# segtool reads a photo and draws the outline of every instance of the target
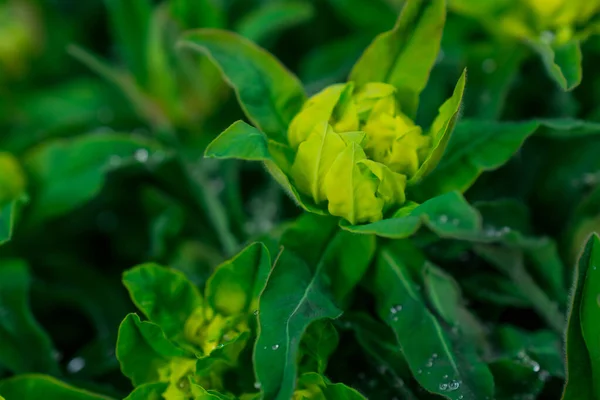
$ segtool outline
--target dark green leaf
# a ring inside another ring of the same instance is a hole
[[[449,335],[426,306],[418,291],[417,285],[413,282],[407,267],[400,262],[389,250],[382,250],[374,269],[370,288],[376,300],[377,313],[393,330],[400,345],[406,360],[416,380],[428,391],[445,396],[450,399],[484,399],[493,396],[494,388],[493,379],[485,364],[475,357],[464,359],[461,353],[453,350],[454,346]]]
[[[331,321],[327,320],[319,320],[309,325],[302,339],[300,347],[300,363],[301,368],[307,371],[315,371],[321,374],[324,373],[331,355],[337,348],[339,341],[339,335],[335,327]]]
[[[37,400],[41,399],[48,400],[115,400],[109,397],[96,394],[80,389],[75,388],[49,376],[32,374],[30,375],[22,375],[0,381],[0,395],[5,397],[8,400]]]
[[[29,305],[30,276],[26,264],[20,260],[0,259],[0,366],[15,373],[42,372],[54,374],[58,373],[58,367],[52,355],[54,350],[51,340],[34,318]]]
[[[290,251],[284,250],[280,255],[269,277],[267,285],[260,298],[259,309],[259,335],[255,346],[254,359],[256,374],[264,395],[264,399],[286,400],[291,398],[296,383],[297,367],[296,363],[301,338],[308,326],[315,321],[325,318],[338,318],[342,313],[336,306],[328,289],[322,267],[312,270],[305,262]]]
[[[144,138],[123,134],[87,134],[70,139],[47,141],[30,152],[26,158],[26,166],[36,184],[32,213],[35,218],[47,218],[68,212],[88,201],[98,193],[103,185],[106,174],[112,170],[129,163],[144,162],[151,160],[151,152],[161,149],[157,143]]]
[[[353,25],[362,30],[368,30],[372,32],[379,32],[392,26],[395,21],[396,10],[389,4],[385,1],[373,0],[328,0],[335,9],[338,14]]]
[[[301,376],[298,381],[298,389],[295,393],[295,396],[302,395],[302,398],[307,398],[307,396],[312,396],[320,394],[326,399],[347,400],[365,400],[365,397],[355,390],[341,383],[333,384],[329,382],[326,378],[316,373],[306,373]]]
[[[418,106],[419,94],[424,88],[428,80],[430,71],[436,59],[439,49],[446,16],[446,5],[444,0],[415,0],[406,3],[393,29],[379,35],[367,49],[352,70],[349,80],[354,81],[359,87],[370,82],[384,82],[395,86],[398,90],[397,95],[402,111],[411,118],[415,118]]]
[[[314,11],[312,5],[308,3],[290,1],[282,3],[266,3],[261,7],[247,14],[239,21],[236,31],[243,36],[257,43],[265,43],[270,39],[274,38],[281,32],[292,27],[303,23],[311,19]]]
[[[179,43],[181,47],[189,48],[205,53],[221,70],[228,83],[234,88],[240,103],[246,114],[253,124],[266,133],[269,138],[283,143],[287,143],[287,130],[290,122],[300,109],[305,101],[305,95],[299,80],[290,72],[274,57],[269,53],[243,37],[230,32],[216,30],[204,29],[186,33]]]
[[[469,120],[458,123],[450,139],[444,156],[433,172],[426,177],[415,189],[421,198],[428,198],[454,190],[465,192],[484,171],[496,169],[505,163],[516,153],[527,137],[535,132],[539,125],[537,122],[513,123],[487,121]]]

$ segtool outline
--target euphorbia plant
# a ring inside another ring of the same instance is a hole
[[[451,97],[440,107],[438,115],[426,130],[414,124],[420,92],[424,89],[438,52],[445,18],[445,4],[441,1],[426,2],[409,2],[400,16],[394,29],[377,37],[353,68],[348,83],[332,85],[306,100],[301,83],[272,56],[243,38],[224,31],[202,30],[187,34],[180,45],[205,51],[222,70],[236,91],[242,107],[256,128],[238,120],[207,148],[206,155],[210,157],[263,160],[272,174],[302,207],[311,212],[340,216],[351,225],[379,221],[392,214],[403,215],[416,206],[405,193],[406,186],[415,186],[436,167],[442,157],[457,118],[465,85],[466,73],[461,76]],[[240,70],[240,62],[248,67]]]

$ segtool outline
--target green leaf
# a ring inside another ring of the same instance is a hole
[[[41,372],[58,374],[58,366],[52,355],[53,347],[51,340],[34,317],[31,311],[29,303],[29,293],[31,282],[29,271],[24,262],[18,260],[2,259],[0,265],[0,366],[14,373]]]
[[[262,243],[254,243],[243,250],[235,257],[220,265],[206,283],[205,297],[208,304],[218,313],[226,316],[239,314],[258,307],[258,299],[266,283],[271,267],[271,258],[269,252]]]
[[[225,12],[225,5],[218,0],[205,0],[201,1],[193,0],[169,0],[170,14],[176,19],[187,29],[203,27],[208,28],[223,28],[226,24],[227,16]]]
[[[335,327],[331,321],[327,320],[318,320],[308,326],[300,345],[300,351],[301,357],[299,362],[301,369],[308,371],[306,372],[315,371],[323,375],[327,366],[330,357],[337,347],[339,343],[339,335]]]
[[[0,381],[0,395],[9,400],[15,399],[22,400],[37,400],[41,399],[48,400],[114,400],[109,397],[92,393],[66,384],[52,377],[43,375],[32,374],[28,375],[22,375]]]
[[[538,120],[542,127],[540,130],[539,135],[559,139],[573,139],[579,137],[591,136],[600,134],[600,123],[591,121],[580,120],[568,118],[563,118],[561,119],[542,119]]]
[[[431,150],[423,163],[407,183],[410,186],[418,182],[434,170],[442,158],[452,134],[455,125],[458,119],[466,81],[466,68],[463,72],[456,85],[452,96],[441,105],[437,116],[433,122],[429,134],[432,140]]]
[[[580,84],[582,79],[582,69],[581,65],[582,59],[582,55],[579,42],[574,40],[568,42],[558,47],[553,47],[548,43],[539,38],[534,40],[529,40],[528,43],[540,56],[550,76],[563,90],[568,91],[572,90]]]
[[[123,281],[135,305],[150,321],[161,327],[167,337],[171,339],[181,339],[183,335],[186,321],[203,303],[202,297],[195,286],[187,279],[183,273],[154,264],[148,263],[133,268],[123,273]]]
[[[383,82],[391,84],[397,88],[397,96],[402,112],[411,118],[415,118],[418,106],[419,95],[424,88],[428,80],[430,71],[433,66],[439,52],[441,39],[446,17],[446,5],[444,0],[415,0],[406,3],[393,29],[377,36],[358,61],[351,72],[349,80],[355,82],[358,87],[370,82]]]
[[[254,352],[254,362],[256,374],[261,386],[265,400],[271,399],[286,400],[292,397],[298,368],[296,364],[301,339],[308,326],[315,321],[325,318],[337,318],[342,314],[335,304],[327,286],[321,263],[314,271],[301,259],[290,251],[284,250],[280,255],[270,275],[265,288],[260,298],[259,309],[259,333]]]
[[[428,198],[455,190],[464,193],[484,171],[496,169],[508,161],[517,151],[528,137],[535,132],[539,125],[536,121],[514,123],[476,120],[462,120],[456,127],[450,138],[446,152],[437,167],[414,188],[413,192],[417,193],[420,198]]]
[[[467,203],[465,199],[458,192],[450,192],[427,201],[421,205],[409,204],[400,209],[390,218],[364,225],[351,225],[344,221],[340,221],[340,226],[344,229],[354,233],[373,234],[384,237],[398,239],[409,237],[418,231],[423,224],[441,237],[458,238],[467,239],[477,237],[481,230],[481,215]]]
[[[166,391],[169,384],[165,382],[157,382],[153,383],[149,383],[139,386],[123,400],[163,400],[162,394]]]
[[[54,140],[45,142],[28,153],[25,162],[26,168],[30,174],[35,185],[31,212],[36,219],[53,217],[70,211],[80,206],[94,197],[102,188],[106,174],[112,170],[127,164],[142,163],[151,160],[151,153],[160,150],[160,146],[155,142],[139,137],[123,134],[85,134],[75,138]]]
[[[290,122],[300,109],[306,98],[301,84],[298,79],[279,62],[274,56],[243,37],[230,32],[207,29],[203,29],[186,33],[179,42],[180,47],[189,48],[206,54],[219,68],[227,81],[235,91],[241,106],[252,123],[266,134],[269,138],[283,143],[287,143],[287,130]]]
[[[1,245],[9,241],[12,237],[15,224],[19,208],[24,201],[23,199],[17,199],[19,200],[14,200],[4,205],[0,205],[0,245]]]
[[[593,374],[595,373],[583,328],[583,316],[584,304],[597,299],[597,295],[589,299],[585,298],[587,276],[590,270],[600,263],[600,238],[595,234],[590,236],[579,259],[575,269],[572,287],[565,338],[566,362],[566,383],[561,400],[597,400],[598,398],[595,394],[597,389]],[[592,324],[595,322],[586,320],[586,324]]]
[[[388,250],[383,250],[378,258],[369,287],[376,300],[377,313],[393,330],[409,366],[416,380],[428,391],[453,399],[477,399],[492,398],[494,393],[493,380],[485,364],[475,357],[466,357],[458,351],[453,351],[454,347],[451,338],[425,304],[418,291],[417,286],[413,281],[407,268]]]
[[[119,333],[116,348],[116,356],[120,363],[122,373],[130,379],[135,386],[147,383],[159,381],[160,377],[158,370],[169,365],[172,360],[177,358],[181,359],[192,356],[188,352],[176,346],[168,340],[163,331],[159,326],[151,322],[143,321],[135,314],[131,313],[126,316],[119,328]]]
[[[266,3],[260,7],[248,13],[238,22],[236,31],[240,34],[256,43],[265,43],[271,39],[278,36],[279,33],[294,26],[304,23],[312,18],[314,11],[312,4],[295,1],[290,1],[282,3]]]
[[[143,85],[147,82],[148,77],[146,51],[147,49],[145,45],[148,41],[149,21],[151,20],[152,8],[152,2],[149,0],[132,0],[124,2],[120,0],[105,0],[105,2],[111,22],[112,32],[116,43],[120,45],[120,52],[130,70],[140,84]]]
[[[588,242],[592,242],[588,260],[584,258],[582,261],[587,264],[587,270],[583,289],[581,293],[579,315],[581,322],[581,331],[589,356],[591,363],[591,368],[587,373],[593,383],[593,392],[596,399],[600,399],[600,357],[600,273],[599,269],[600,265],[600,238],[595,234],[591,236]],[[574,292],[576,296],[580,289],[576,287]]]
[[[371,359],[373,364],[379,369],[389,373],[393,379],[395,390],[402,394],[403,398],[407,400],[417,400],[416,396],[406,384],[411,381],[412,377],[408,364],[392,330],[387,326],[373,319],[367,314],[355,314],[357,315],[344,316],[344,320],[354,332],[357,341],[362,348]]]
[[[252,126],[242,121],[237,121],[229,127],[210,143],[205,152],[205,157],[224,159],[232,158],[251,161],[268,161],[272,159],[268,146],[268,140],[264,133]]]
[[[341,383],[332,384],[323,376],[313,372],[303,374],[298,381],[298,390],[295,394],[296,397],[301,393],[302,398],[311,398],[306,396],[312,396],[320,394],[326,399],[347,400],[365,400],[365,397],[355,390]]]
[[[355,27],[364,30],[379,32],[394,24],[395,20],[396,10],[387,1],[359,0],[328,0],[339,15]]]

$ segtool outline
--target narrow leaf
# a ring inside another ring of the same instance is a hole
[[[68,385],[52,377],[43,375],[32,374],[28,375],[20,375],[6,380],[0,381],[0,396],[4,396],[8,400],[14,399],[23,400],[37,400],[41,399],[48,400],[115,400],[109,397],[97,394]]]

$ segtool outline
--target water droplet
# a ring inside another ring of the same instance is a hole
[[[76,357],[69,361],[69,362],[66,367],[66,368],[68,372],[73,374],[78,372],[84,368],[85,366],[85,360],[80,357]]]
[[[461,400],[465,397],[462,395],[461,395],[457,398],[460,400]]]
[[[223,348],[224,346],[225,345],[221,343],[217,345],[216,348],[219,349]],[[226,340],[225,337],[224,339]]]
[[[276,344],[271,347],[273,351],[274,350],[276,350],[280,347],[278,346],[280,345]]]
[[[455,219],[452,220],[452,224],[456,226],[458,226],[460,224],[460,220],[455,218]]]
[[[391,306],[390,312],[393,314],[395,314],[401,311],[402,311],[403,307],[402,305],[397,305],[392,307]]]
[[[539,364],[538,363],[534,363],[533,366],[533,371],[535,372],[539,372],[540,370],[541,369]]]
[[[393,322],[397,322],[398,321],[398,317],[396,316],[395,315],[392,319]]]
[[[258,381],[254,383],[254,388],[256,389],[260,389],[261,387],[260,381],[259,383]]]
[[[447,374],[443,376],[443,379],[448,379],[449,376]]]
[[[259,314],[259,310],[257,309],[253,311],[253,315],[258,316]]]
[[[449,391],[453,391],[459,389],[460,385],[460,381],[452,380],[448,385],[448,389]]]
[[[112,155],[109,159],[109,164],[111,167],[115,167],[115,168],[121,165],[122,163],[122,159],[120,156],[116,155]]]
[[[496,70],[497,66],[496,62],[493,59],[489,58],[487,59],[485,59],[482,64],[482,69],[484,72],[489,74],[490,73],[494,72]]]
[[[136,150],[134,154],[134,158],[139,162],[143,163],[147,161],[149,157],[149,155],[148,150],[144,149],[145,148],[141,148],[137,150]]]
[[[444,383],[440,383],[439,388],[442,391],[446,391],[448,388],[448,384]]]
[[[438,359],[438,354],[437,353],[433,353],[432,356],[432,358],[436,359],[437,357]]]
[[[447,223],[448,221],[448,216],[444,215],[441,215],[439,218],[439,222],[443,224]]]
[[[422,372],[422,369],[420,369],[416,372],[419,374],[422,374],[423,370]]]

